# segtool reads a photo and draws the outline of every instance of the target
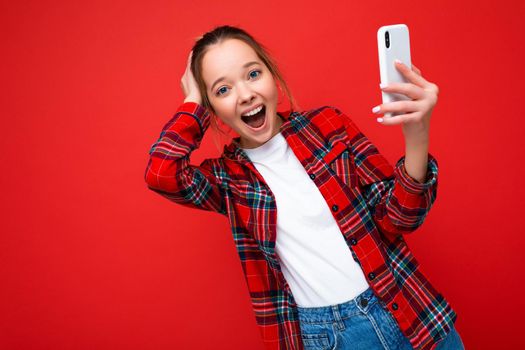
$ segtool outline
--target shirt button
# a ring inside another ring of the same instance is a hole
[[[354,238],[353,238],[350,240],[351,244],[352,245],[356,245],[357,244],[357,240]]]
[[[312,180],[315,179],[315,174],[311,173],[313,174],[310,174],[310,177]]]
[[[398,304],[394,302],[392,305],[392,309],[394,310],[398,310]]]
[[[372,272],[371,271],[368,275],[369,279],[372,280],[375,278],[375,274]]]
[[[332,211],[334,211],[334,212],[338,210],[338,206],[334,204],[332,207]]]

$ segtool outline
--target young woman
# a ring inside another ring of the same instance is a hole
[[[229,26],[220,26],[202,36],[192,48],[181,83],[185,99],[151,148],[145,178],[150,189],[179,204],[219,213],[228,217],[249,290],[257,323],[266,349],[464,349],[460,337],[454,327],[457,315],[450,305],[426,278],[403,238],[422,224],[437,195],[437,161],[428,152],[430,115],[437,101],[438,87],[423,78],[419,70],[398,63],[396,67],[410,82],[383,87],[384,91],[401,93],[410,97],[411,101],[387,103],[374,108],[374,113],[397,112],[397,116],[377,120],[384,125],[402,125],[406,145],[406,154],[392,167],[349,117],[335,107],[325,106],[306,111],[297,111],[295,102],[278,68],[261,45],[242,29]],[[238,134],[224,149],[221,157],[205,159],[199,166],[189,164],[191,152],[198,148],[205,132],[211,123],[217,129],[219,120]],[[277,111],[283,87],[292,109],[284,112]]]

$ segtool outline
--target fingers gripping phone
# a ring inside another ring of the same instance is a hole
[[[412,68],[411,63],[410,47],[409,32],[408,27],[404,24],[398,24],[394,25],[389,25],[380,27],[377,32],[378,51],[379,55],[380,79],[382,84],[401,83],[408,82],[400,72],[396,69],[394,61],[395,59],[399,60],[410,68]],[[386,103],[403,100],[410,100],[410,98],[404,94],[390,93],[382,91],[382,102]],[[387,112],[384,117],[391,117],[402,113]]]

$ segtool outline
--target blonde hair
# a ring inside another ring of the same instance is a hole
[[[279,84],[279,89],[284,88],[284,92],[289,100],[291,112],[297,110],[298,106],[292,95],[290,90],[275,62],[269,54],[267,48],[258,42],[249,34],[241,28],[227,25],[216,27],[212,30],[197,38],[192,50],[191,70],[198,85],[203,105],[211,114],[211,119],[210,124],[216,135],[220,134],[224,136],[229,140],[231,137],[230,133],[231,129],[226,132],[219,126],[219,121],[211,104],[208,98],[206,86],[202,76],[202,60],[211,45],[219,44],[228,39],[237,39],[242,41],[249,45],[255,52],[259,58],[265,65]],[[214,141],[220,153],[220,146],[215,136]]]

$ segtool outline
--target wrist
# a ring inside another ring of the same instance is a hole
[[[404,133],[405,144],[410,147],[414,147],[428,145],[429,143],[429,132],[428,128],[421,127],[423,128],[419,128],[410,130],[404,130],[403,129]]]
[[[184,99],[184,103],[188,102],[192,102],[196,103],[200,105],[202,105],[202,103],[199,98],[194,97],[190,96],[188,96]]]
[[[415,122],[411,123],[407,123],[403,124],[402,130],[406,141],[412,143],[423,143],[428,142],[429,136],[429,127],[428,123],[420,122]]]

